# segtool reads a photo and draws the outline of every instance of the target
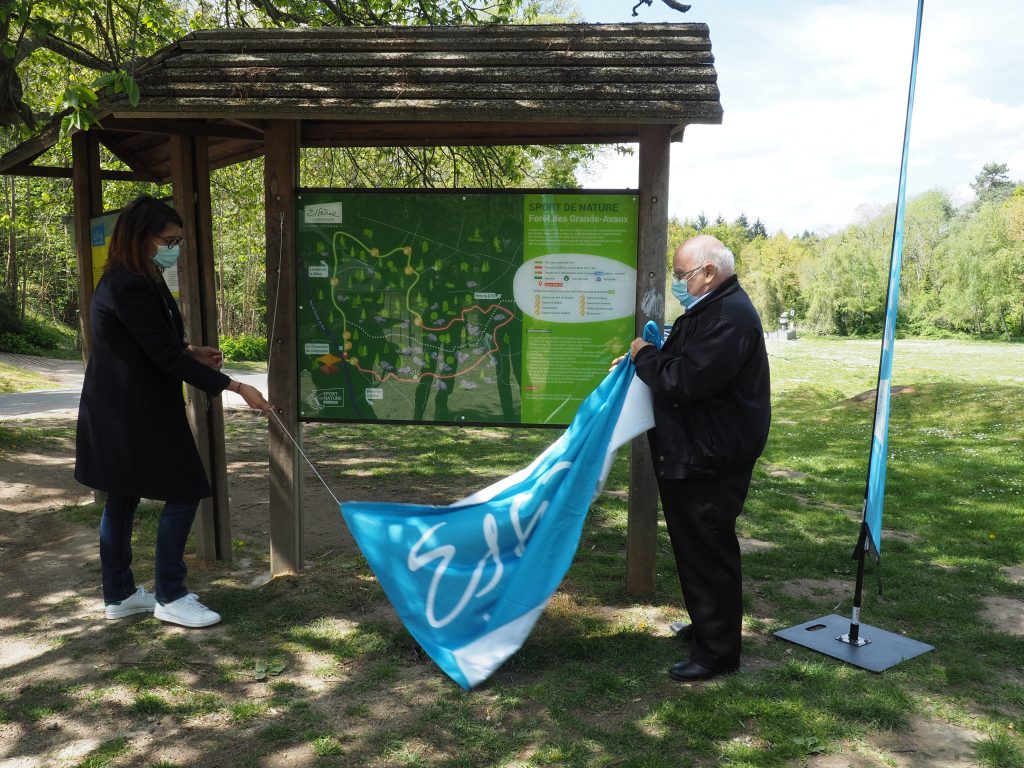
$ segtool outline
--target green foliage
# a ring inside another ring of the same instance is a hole
[[[929,337],[979,336],[1024,339],[1024,186],[1008,181],[1006,164],[989,163],[973,183],[978,199],[958,210],[944,191],[932,190],[908,201],[905,212],[898,328],[906,334]],[[847,336],[878,336],[884,319],[895,205],[872,212],[842,230],[822,238],[808,233],[794,239],[781,232],[769,238],[760,219],[751,224],[743,213],[730,225],[720,215],[712,224],[703,213],[695,220],[669,221],[668,262],[679,244],[698,233],[712,234],[726,244],[737,257],[737,272],[760,313],[765,330],[777,329],[781,312],[793,310],[798,326],[819,334]],[[666,301],[666,321],[672,321],[680,312],[672,299]]]
[[[228,337],[220,339],[219,343],[225,359],[229,361],[266,361],[268,356],[268,344],[266,338],[249,335],[241,335],[236,337]]]
[[[112,95],[126,94],[131,105],[136,106],[140,99],[139,87],[131,75],[123,71],[108,73],[97,78],[90,85],[74,84],[67,86],[57,107],[57,111],[69,110],[68,114],[62,118],[59,137],[63,139],[74,130],[88,130],[91,126],[100,124],[92,112],[104,90],[109,91]]]
[[[771,238],[758,236],[744,247],[740,255],[745,288],[762,318],[766,330],[775,330],[781,313],[793,310],[802,318],[806,313],[806,300],[800,289],[801,276],[811,267],[812,252],[802,241],[789,238],[781,232]]]
[[[63,325],[32,314],[14,326],[14,330],[0,331],[0,352],[4,352],[51,357],[69,358],[77,354],[75,331]]]

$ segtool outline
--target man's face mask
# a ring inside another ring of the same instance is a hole
[[[699,298],[699,295],[695,296],[689,293],[688,288],[688,280],[703,270],[703,265],[678,275],[673,275],[673,282],[671,288],[673,294],[684,308],[687,309]]]
[[[688,309],[697,299],[698,297],[691,295],[687,290],[687,285],[686,281],[674,281],[671,287],[672,292],[684,309]]]

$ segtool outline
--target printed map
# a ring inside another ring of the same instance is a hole
[[[297,285],[300,418],[308,420],[379,420],[477,424],[566,423],[583,397],[602,379],[612,352],[632,339],[632,311],[635,280],[635,196],[601,196],[604,205],[628,210],[611,229],[625,232],[625,242],[613,247],[622,261],[595,252],[561,253],[557,235],[546,234],[566,198],[592,205],[598,197],[580,193],[536,194],[304,191],[299,196]],[[581,228],[565,221],[568,232]]]

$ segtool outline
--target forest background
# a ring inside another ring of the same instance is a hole
[[[59,114],[68,127],[89,125],[89,107],[104,89],[131,91],[136,62],[193,30],[228,27],[359,26],[407,24],[543,23],[580,20],[575,7],[565,0],[230,0],[220,3],[201,0],[0,0],[0,152],[7,151]],[[1008,166],[995,159],[981,168],[973,182],[974,199],[957,207],[947,191],[936,189],[911,199],[907,205],[899,325],[903,335],[1024,339],[1024,184],[1008,177]],[[768,331],[778,327],[780,315],[789,314],[805,332],[843,336],[877,335],[882,327],[894,217],[893,207],[864,209],[859,219],[839,231],[786,234],[742,213],[730,222],[720,215],[670,221],[669,250],[697,231],[712,234],[727,244],[737,256],[737,270]],[[74,357],[79,352],[77,274],[71,238],[72,197],[69,179],[0,177],[0,351]],[[300,182],[307,187],[380,188],[577,188],[582,172],[610,152],[631,152],[631,147],[571,146],[540,147],[422,147],[303,149]],[[222,347],[231,359],[257,359],[265,355],[266,309],[262,158],[213,172],[214,253]],[[105,182],[104,210],[116,211],[141,192],[170,197],[171,187],[143,183]],[[46,165],[70,165],[70,141],[62,140],[42,160]],[[107,153],[101,158],[105,168],[125,169]]]

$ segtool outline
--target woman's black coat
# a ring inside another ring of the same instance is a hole
[[[91,306],[92,346],[84,380],[78,419],[75,478],[84,485],[116,495],[164,500],[193,501],[212,495],[186,416],[182,381],[187,382],[215,396],[226,388],[230,378],[194,360],[185,350],[183,323],[175,302],[162,279],[153,280],[119,268],[105,272],[95,291]]]

